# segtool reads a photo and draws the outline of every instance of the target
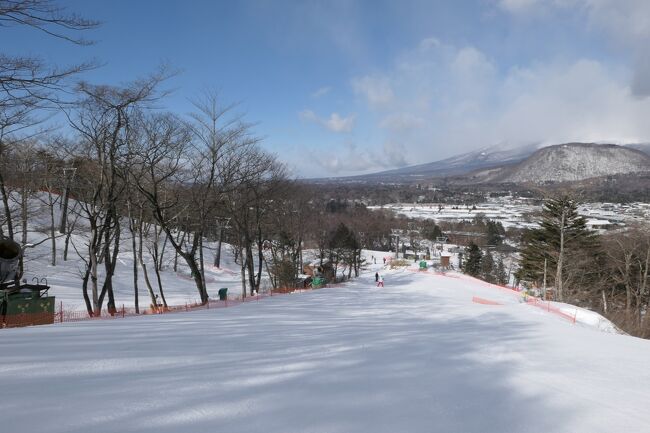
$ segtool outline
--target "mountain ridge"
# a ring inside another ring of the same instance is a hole
[[[541,148],[525,159],[514,165],[509,165],[490,170],[477,171],[472,174],[472,179],[477,182],[484,183],[533,183],[537,184],[582,181],[586,179],[610,175],[640,173],[650,171],[650,155],[632,147],[610,144],[582,143],[565,143]]]
[[[569,146],[596,147],[601,146],[618,148],[635,152],[636,157],[644,159],[650,155],[650,143],[636,143],[620,145],[605,143],[585,143],[575,142],[544,146],[534,143],[523,146],[506,148],[498,145],[485,147],[469,152],[436,161],[361,175],[315,179],[311,181],[354,182],[411,182],[437,178],[446,178],[453,182],[468,183],[483,183],[494,182],[498,183],[513,182],[517,183],[523,181],[518,178],[514,180],[508,176],[508,172],[538,152],[548,149],[553,149],[563,146]],[[609,171],[597,171],[592,177],[632,172],[628,170],[618,171]],[[553,179],[546,179],[542,182],[561,182],[565,180],[581,180],[589,177],[579,177],[575,179],[568,179],[563,175]],[[524,182],[536,182],[531,179]],[[641,171],[646,171],[643,166]]]

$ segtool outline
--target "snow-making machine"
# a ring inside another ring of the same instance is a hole
[[[35,284],[19,283],[19,263],[22,251],[19,244],[9,239],[1,239],[0,244],[0,327],[13,327],[46,324],[54,323],[55,298],[48,295],[49,286],[45,280],[37,280]]]

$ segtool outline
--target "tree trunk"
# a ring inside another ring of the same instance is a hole
[[[54,216],[54,205],[52,197],[52,193],[48,188],[48,200],[49,204],[51,225],[50,224],[51,247],[52,247],[51,254],[52,252],[51,263],[52,266],[56,266],[56,232]]]
[[[208,302],[206,289],[201,274],[199,267],[194,256],[194,254],[182,252],[179,253],[186,263],[190,269],[193,278],[201,299],[201,302],[204,304]],[[194,242],[198,242],[197,235],[194,235],[195,239]]]
[[[179,229],[178,234],[178,236],[176,242],[179,248],[182,248],[185,240],[186,232],[184,231],[181,232]],[[177,250],[175,250],[174,263],[173,268],[174,272],[178,272],[177,264],[178,266],[178,257],[179,255]]]
[[[82,281],[82,293],[83,297],[89,316],[92,317],[94,316],[93,306],[88,295],[88,283],[90,275],[90,268],[91,267],[87,266]]]
[[[160,272],[162,256],[159,251],[159,247],[160,235],[162,232],[162,228],[154,227],[154,234],[153,251],[149,249],[151,255],[154,262],[154,269],[161,299],[163,304],[163,308],[168,308],[161,279]]]
[[[162,271],[164,256],[165,250],[169,235],[165,232],[165,238],[163,242],[163,244],[160,251],[160,257],[158,261],[159,262],[158,267],[158,271]],[[162,233],[162,228],[160,230]]]
[[[138,260],[141,267],[143,271],[143,275],[148,292],[150,296],[151,304],[152,308],[157,311],[158,307],[156,297],[152,288],[151,283],[149,279],[146,266],[143,260],[143,223],[142,216],[143,212],[141,210],[138,231],[139,240],[138,253]]]
[[[241,282],[242,284],[242,298],[246,298],[246,279],[245,260],[243,260],[243,250],[242,252],[243,245],[243,241],[240,241],[240,245],[238,246],[239,254],[242,259],[240,261]]]
[[[110,257],[110,265],[106,267],[106,274],[107,272],[105,283],[107,285],[108,299],[109,299],[108,304],[109,311],[113,314],[117,311],[115,303],[114,292],[112,283],[117,263],[119,253],[121,234],[121,228],[119,223],[119,219],[116,220],[113,251]]]
[[[203,237],[204,236],[200,235],[199,240],[199,264],[201,276],[203,283],[204,287],[204,291],[206,295],[206,301],[208,300],[207,291],[207,283],[205,277],[204,261],[203,244]]]
[[[128,208],[129,216],[129,229],[131,234],[132,242],[133,266],[133,273],[134,295],[134,300],[135,310],[136,314],[139,314],[139,304],[138,281],[138,273],[137,250],[136,242],[135,225],[135,220],[132,218],[130,204],[127,204]]]
[[[563,286],[563,280],[562,282],[563,274],[564,245],[565,220],[566,214],[566,210],[562,210],[560,229],[560,249],[557,263],[555,283],[556,285],[558,296],[558,300],[562,303],[564,299]]]
[[[13,223],[9,201],[9,195],[7,192],[6,188],[2,174],[0,169],[0,191],[2,198],[3,206],[6,220],[8,237],[9,239],[14,240],[14,236]]]
[[[66,177],[66,183],[62,200],[61,217],[59,231],[62,235],[67,232],[67,226],[66,228],[67,220],[68,205],[69,197],[69,183]]]
[[[28,242],[28,234],[27,201],[27,187],[23,185],[21,196],[21,245],[24,247]],[[21,277],[24,273],[24,255],[21,254],[19,257],[19,274]]]
[[[97,253],[96,249],[98,233],[96,222],[91,219],[91,239],[89,243],[90,278],[91,284],[92,301],[93,309],[93,314],[98,317],[101,313],[99,307],[98,278],[97,265],[98,267],[97,258]]]
[[[22,187],[21,200],[21,233],[22,245],[26,245],[28,241],[27,237],[28,229],[28,191],[26,186]]]
[[[163,303],[163,306],[166,310],[168,307],[164,293],[159,267],[159,263],[160,259],[158,256],[157,239],[154,245],[154,251],[152,256],[154,261],[154,268],[158,286],[161,299]]]
[[[263,268],[264,255],[261,229],[258,233],[257,247],[258,251],[258,269],[256,278],[255,283],[255,289],[259,294],[260,283],[261,285],[261,279]]]
[[[104,231],[103,259],[105,271],[105,277],[101,293],[99,297],[99,306],[101,310],[104,298],[108,294],[107,310],[112,317],[117,311],[115,304],[112,280],[116,265],[119,252],[119,248],[121,233],[119,222],[116,218],[107,218],[106,223],[108,224]],[[112,238],[113,248],[111,252],[111,233],[113,233]],[[112,221],[115,221],[115,226],[111,228]]]
[[[71,235],[71,231],[66,234],[64,245],[63,260],[66,261],[67,261],[68,252],[69,248],[69,244]]]
[[[253,255],[252,250],[252,243],[247,240],[246,245],[246,266],[247,270],[250,289],[250,294],[253,295],[255,288],[255,267]]]
[[[220,267],[221,254],[222,242],[224,234],[224,227],[220,227],[220,231],[218,243],[217,248],[217,250],[215,254],[214,266],[218,268]]]

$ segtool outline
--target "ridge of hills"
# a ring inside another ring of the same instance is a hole
[[[505,148],[498,146],[487,147],[437,161],[362,175],[317,179],[313,181],[376,183],[384,182],[407,183],[437,178],[449,180],[453,183],[547,183],[573,182],[597,177],[646,172],[650,172],[650,144],[640,143],[624,145],[574,142],[541,147],[535,144],[512,148]]]

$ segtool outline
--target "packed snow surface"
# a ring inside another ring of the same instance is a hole
[[[521,302],[519,294],[457,274],[416,273],[409,270],[388,270],[378,265],[348,286],[273,297],[233,307],[172,314],[17,329],[0,330],[2,397],[0,404],[0,430],[5,433],[24,432],[210,432],[321,433],[352,432],[575,433],[648,432],[650,419],[647,404],[650,399],[650,341],[599,331],[590,323],[576,323]],[[385,288],[375,288],[374,273],[377,269],[385,278]],[[502,305],[486,305],[471,301],[476,296]]]

